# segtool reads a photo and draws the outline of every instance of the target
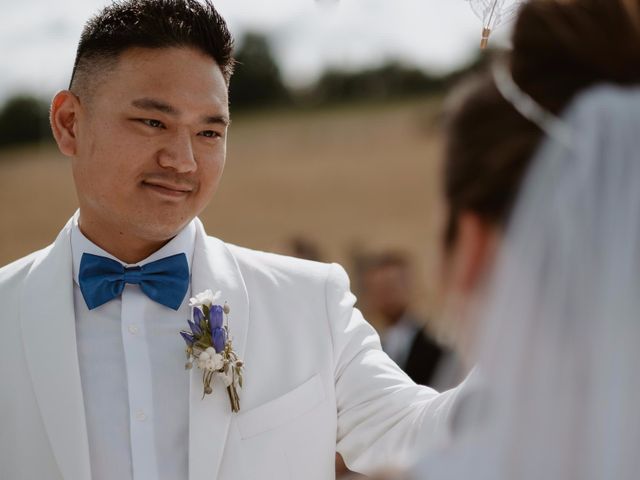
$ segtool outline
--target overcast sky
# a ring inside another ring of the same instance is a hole
[[[378,65],[391,59],[402,61],[435,71],[446,71],[457,67],[475,55],[479,41],[480,21],[472,12],[466,0],[214,0],[215,5],[227,20],[234,35],[239,38],[247,31],[259,31],[268,35],[287,82],[293,85],[302,85],[312,82],[327,65],[353,69]],[[30,91],[47,98],[58,89],[66,88],[74,59],[76,46],[84,21],[110,0],[0,0],[0,60],[0,101],[18,91]],[[503,44],[506,34],[503,30],[496,40]]]

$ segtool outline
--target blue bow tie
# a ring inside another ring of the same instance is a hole
[[[87,306],[91,310],[121,295],[126,283],[138,284],[143,292],[151,299],[174,310],[178,309],[187,292],[189,283],[189,269],[186,255],[182,253],[167,257],[144,265],[140,267],[125,267],[119,262],[106,257],[83,253],[81,260],[79,274],[79,285]]]

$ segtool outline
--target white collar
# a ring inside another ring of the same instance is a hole
[[[79,270],[82,254],[87,253],[102,256],[118,261],[126,267],[135,266],[141,266],[156,260],[180,253],[185,253],[189,267],[189,271],[191,271],[191,267],[196,235],[196,228],[194,219],[188,224],[173,238],[166,244],[158,250],[139,262],[132,264],[128,264],[102,249],[86,237],[81,231],[78,225],[79,213],[78,209],[72,218],[71,235],[71,247],[72,253],[74,282],[78,283]]]

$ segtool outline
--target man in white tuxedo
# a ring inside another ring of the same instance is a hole
[[[0,479],[86,480],[327,479],[334,477],[334,454],[339,451],[351,469],[365,473],[396,464],[426,442],[434,441],[443,429],[453,395],[417,386],[381,351],[378,336],[355,308],[346,274],[340,266],[305,261],[244,249],[208,236],[197,217],[213,195],[223,170],[229,117],[227,92],[233,65],[232,40],[224,21],[210,4],[187,0],[128,0],[108,7],[87,23],[81,38],[70,88],[55,95],[51,108],[51,126],[60,151],[70,157],[80,208],[51,245],[0,269]],[[212,395],[203,396],[202,373],[196,368],[185,372],[185,345],[179,334],[190,315],[189,297],[207,289],[221,292],[221,300],[230,305],[229,327],[234,347],[245,363],[240,412],[232,413],[223,383],[214,383]]]

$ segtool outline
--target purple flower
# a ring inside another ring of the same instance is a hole
[[[187,332],[183,331],[181,331],[180,334],[185,341],[188,346],[192,346],[195,340],[193,335]]]
[[[223,307],[219,305],[212,305],[210,309],[209,319],[212,332],[216,329],[222,328],[223,322]]]
[[[199,325],[198,322],[192,322],[191,320],[187,320],[187,321],[189,324],[189,328],[191,328],[191,333],[192,331],[194,335],[202,335],[202,330]]]
[[[189,320],[188,319],[188,323],[193,334],[198,335],[202,335],[202,331],[199,325],[198,326],[198,322],[193,322]]]
[[[223,352],[226,341],[226,332],[223,328],[217,327],[212,329],[212,343],[216,353]]]
[[[196,326],[199,331],[197,333],[194,329],[194,333],[201,334],[202,332],[200,327],[204,319],[204,315],[202,310],[201,309],[196,307],[193,311],[193,322]]]

